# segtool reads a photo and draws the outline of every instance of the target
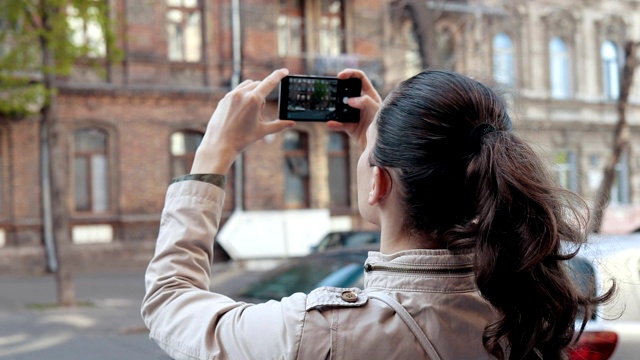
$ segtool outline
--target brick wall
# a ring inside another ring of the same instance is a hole
[[[58,118],[64,129],[63,140],[68,161],[65,167],[73,169],[73,132],[84,127],[99,127],[109,135],[108,145],[110,210],[103,214],[78,213],[73,208],[74,200],[70,197],[70,225],[107,223],[113,226],[114,240],[109,244],[71,246],[79,268],[102,256],[105,264],[112,258],[147,260],[156,235],[166,187],[170,179],[170,159],[169,140],[172,132],[186,130],[203,131],[218,101],[228,89],[232,72],[232,50],[230,1],[205,1],[205,58],[200,64],[168,62],[164,2],[155,2],[123,0],[115,4],[114,11],[120,32],[117,37],[125,56],[121,63],[108,64],[104,70],[78,66],[70,78],[60,79]],[[0,225],[6,232],[5,246],[0,249],[0,272],[28,272],[30,268],[41,272],[46,267],[42,242],[39,125],[36,117],[9,123],[0,129],[2,152],[2,191]],[[250,0],[242,2],[243,40],[243,79],[261,79],[276,67],[291,66],[294,72],[305,73],[305,63],[301,57],[279,58],[277,54],[277,1]],[[284,208],[284,170],[281,134],[260,141],[246,153],[244,160],[245,184],[244,202],[247,210],[275,210]],[[312,207],[325,207],[328,203],[326,144],[327,134],[324,124],[299,124],[298,129],[309,133],[310,159],[310,202]],[[223,222],[232,212],[234,205],[234,171],[229,174]],[[362,51],[365,56],[376,56],[376,46],[354,44],[364,38],[350,39],[349,51]],[[266,118],[277,118],[277,97],[274,91],[267,105]],[[349,17],[358,12],[358,7],[369,8],[372,2],[357,2],[354,8],[349,4]],[[68,184],[72,190],[73,178],[70,172]],[[308,12],[306,16],[315,16],[315,10]],[[355,163],[351,179],[355,179]],[[349,26],[356,26],[350,19]]]

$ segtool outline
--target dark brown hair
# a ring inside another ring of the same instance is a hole
[[[379,112],[377,122],[378,137],[370,159],[373,164],[395,169],[405,201],[407,216],[404,224],[417,238],[426,237],[451,250],[473,249],[475,253],[475,270],[477,286],[482,294],[499,312],[499,317],[485,328],[483,342],[487,351],[499,359],[504,359],[508,355],[510,359],[562,359],[566,348],[574,337],[574,320],[582,315],[584,323],[595,305],[609,298],[614,291],[613,286],[602,298],[577,291],[566,271],[566,260],[575,256],[575,252],[564,253],[562,242],[576,245],[574,250],[585,241],[588,213],[586,205],[578,196],[555,185],[545,166],[533,150],[511,130],[511,121],[502,98],[488,87],[465,76],[449,71],[426,70],[404,82],[388,96]]]

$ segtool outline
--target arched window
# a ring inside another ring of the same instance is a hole
[[[198,62],[202,61],[203,55],[202,13],[202,2],[195,0],[166,0],[167,11],[166,14],[166,28],[168,44],[168,57],[170,61],[183,62]]]
[[[493,77],[496,82],[511,88],[515,86],[514,48],[510,37],[504,33],[499,33],[493,37]]]
[[[438,32],[437,31],[436,40],[436,44],[438,60],[438,66],[447,69],[455,69],[455,40],[454,36],[452,32],[449,28],[445,28]]]
[[[74,192],[75,210],[81,212],[105,212],[110,209],[109,202],[109,168],[107,152],[108,136],[104,130],[94,128],[78,129],[74,134],[74,180],[75,190]]]
[[[170,141],[171,163],[171,176],[172,178],[184,175],[189,173],[193,164],[196,150],[202,141],[203,135],[202,133],[194,131],[182,131],[180,132],[176,132],[171,135]]]
[[[566,99],[571,97],[572,93],[572,86],[570,64],[570,58],[569,49],[564,41],[559,37],[553,37],[550,41],[549,45],[550,63],[550,73],[551,95],[553,98],[560,99]]]
[[[284,154],[285,190],[284,197],[285,207],[290,208],[305,208],[309,207],[309,159],[308,136],[306,133],[295,131],[288,131],[283,134],[284,138],[284,142],[283,146]]]
[[[618,48],[614,42],[607,40],[602,44],[601,48],[602,70],[604,95],[608,99],[614,100],[619,98],[620,84],[620,61]]]
[[[321,10],[321,15],[319,21],[319,47],[318,52],[322,55],[330,55],[335,56],[345,52],[344,23],[344,0],[321,0],[320,6]]]
[[[346,134],[339,132],[330,132],[328,144],[327,148],[328,152],[329,176],[329,182],[330,208],[348,208],[350,204],[350,188],[349,165],[349,140]]]
[[[303,29],[304,19],[303,10],[300,1],[296,0],[280,0],[280,13],[277,20],[278,30],[278,55],[282,57],[284,56],[299,55],[303,52]]]
[[[418,41],[414,28],[414,24],[412,19],[406,19],[402,25],[402,33],[403,37],[402,39],[405,48],[404,57],[404,78],[408,78],[414,76],[422,70],[422,58]]]
[[[578,167],[576,153],[570,150],[563,150],[555,152],[554,161],[555,166],[554,170],[558,184],[564,188],[576,192],[578,191]]]
[[[613,205],[629,204],[631,202],[630,185],[629,162],[628,154],[626,151],[621,154],[619,162],[615,165],[614,172],[614,180],[611,191],[610,202]]]

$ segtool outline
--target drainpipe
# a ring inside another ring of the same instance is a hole
[[[231,89],[235,89],[240,83],[242,71],[242,46],[240,10],[240,0],[231,0],[231,13],[232,35],[233,69],[231,80]],[[237,158],[234,164],[235,175],[234,190],[234,212],[239,212],[243,211],[244,193],[244,167],[243,163],[244,157],[242,152]]]

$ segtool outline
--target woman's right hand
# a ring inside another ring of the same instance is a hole
[[[382,103],[382,99],[364,72],[356,69],[345,69],[336,76],[340,79],[357,78],[361,80],[362,84],[361,96],[349,98],[348,105],[354,108],[360,109],[360,118],[358,123],[344,123],[336,121],[330,121],[326,124],[330,130],[341,131],[345,132],[359,144],[362,151],[366,146],[366,131],[373,120]]]

